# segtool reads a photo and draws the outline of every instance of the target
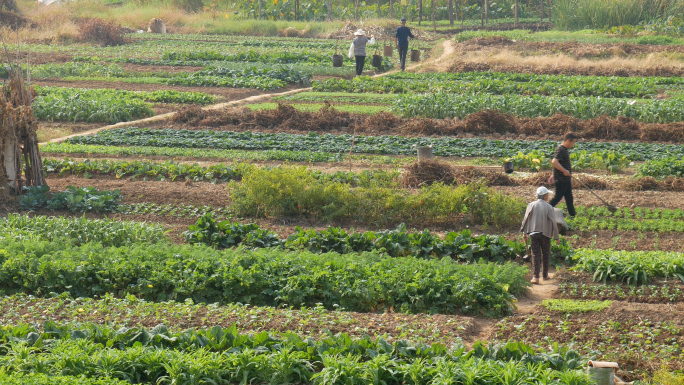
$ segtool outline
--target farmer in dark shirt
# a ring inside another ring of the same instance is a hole
[[[401,70],[404,71],[405,67],[406,58],[408,50],[409,43],[408,38],[415,38],[408,27],[406,27],[406,18],[401,18],[401,26],[396,29],[395,36],[395,40],[396,46],[399,52]]]
[[[553,198],[549,203],[554,207],[559,203],[562,198],[565,198],[566,203],[569,215],[574,217],[576,213],[573,200],[571,181],[571,167],[569,149],[575,145],[577,138],[573,133],[567,133],[564,137],[562,144],[558,146],[552,164],[554,168],[553,173],[553,179],[555,187],[555,194]]]

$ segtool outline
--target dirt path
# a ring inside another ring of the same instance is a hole
[[[555,276],[556,270],[551,268],[550,273],[550,280],[540,280],[540,284],[533,284],[528,292],[520,298],[518,299],[517,308],[517,314],[532,314],[534,311],[536,306],[546,299],[551,299],[558,288],[558,283],[554,276]]]
[[[148,118],[132,121],[119,123],[81,132],[67,136],[62,137],[49,140],[48,142],[59,143],[74,137],[92,135],[104,130],[144,124],[152,122],[157,122],[169,119],[176,113],[174,112],[167,113]],[[246,98],[208,106],[203,108],[206,110],[215,110],[238,106],[244,104],[259,102],[263,102],[275,96],[282,96],[294,94],[312,90],[311,86],[306,88],[301,88],[279,93],[273,93],[251,96]],[[454,47],[449,40],[445,40],[442,44],[444,48],[443,53],[439,57],[426,62],[416,64],[408,67],[409,70],[439,62],[448,57],[454,52]],[[396,70],[372,76],[374,78],[385,76],[399,71]]]

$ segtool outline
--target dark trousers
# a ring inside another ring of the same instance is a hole
[[[400,64],[401,70],[405,70],[405,66],[408,49],[408,46],[398,46],[399,55],[400,59]]]
[[[569,215],[574,217],[576,214],[572,190],[571,179],[566,181],[555,181],[555,194],[549,203],[554,207],[559,203],[561,199],[565,198],[567,208]]]
[[[545,236],[541,233],[537,233],[530,236],[533,268],[535,278],[540,278],[540,268],[542,271],[542,275],[545,279],[548,278],[548,273],[550,260],[551,246],[551,239]]]
[[[357,76],[361,76],[364,68],[365,62],[365,56],[355,56],[356,60],[356,74]]]

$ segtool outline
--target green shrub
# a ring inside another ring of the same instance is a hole
[[[248,170],[240,183],[230,182],[228,186],[236,215],[254,217],[276,217],[300,215],[329,221],[347,218],[380,225],[396,223],[423,223],[427,221],[466,221],[467,223],[500,226],[517,224],[526,205],[518,199],[494,191],[481,184],[462,185],[455,188],[442,184],[435,184],[421,188],[415,193],[402,189],[378,187],[361,187],[352,189],[349,184],[317,180],[305,167],[280,167],[282,168]]]
[[[562,30],[579,30],[589,28],[607,28],[616,26],[633,25],[680,13],[684,8],[684,2],[676,0],[558,0],[553,3],[553,14],[555,26]]]

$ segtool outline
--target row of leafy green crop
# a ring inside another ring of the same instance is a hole
[[[215,103],[216,98],[211,95],[198,92],[184,92],[168,90],[152,91],[134,91],[107,89],[88,89],[53,87],[36,87],[39,98],[51,97],[67,99],[75,97],[85,98],[108,99],[115,98],[140,99],[146,102],[157,103],[190,104],[206,105]]]
[[[39,120],[47,120],[95,122],[116,123],[154,115],[154,113],[147,102],[156,103],[180,103],[209,104],[215,101],[214,97],[203,93],[170,91],[136,92],[121,90],[99,89],[86,89],[51,87],[37,87],[38,96],[33,103],[34,113]]]
[[[638,207],[630,208],[626,207],[622,208],[617,208],[616,212],[611,212],[604,206],[582,206],[577,209],[578,215],[592,219],[606,217],[610,218],[641,219],[654,220],[663,219],[680,220],[684,219],[684,210],[680,209],[666,209],[656,208]]]
[[[576,251],[574,258],[576,263],[575,269],[593,274],[594,280],[599,281],[619,281],[634,285],[647,283],[655,278],[670,278],[684,280],[684,254],[671,252],[618,251],[605,250],[581,249]]]
[[[536,150],[541,151],[547,158],[552,157],[559,142],[551,141],[496,140],[473,138],[434,137],[409,138],[398,136],[359,136],[310,133],[306,135],[296,134],[274,133],[189,130],[128,128],[106,130],[94,135],[76,137],[66,140],[71,144],[82,144],[131,146],[174,147],[187,148],[304,151],[315,150],[330,153],[346,153],[350,151],[358,153],[400,155],[415,155],[415,146],[434,146],[434,155],[441,156],[481,157],[506,157],[521,151],[525,153]],[[612,150],[634,161],[684,156],[684,147],[677,145],[642,143],[598,142],[586,142],[582,141],[575,146],[577,151],[597,152],[607,150]]]
[[[85,385],[126,385],[130,384],[129,382],[107,377],[90,378],[83,376],[77,376],[57,374],[53,375],[35,372],[11,372],[6,370],[0,370],[0,385],[13,385],[17,384],[28,385],[70,385],[74,384]]]
[[[559,113],[581,119],[591,119],[599,116],[606,115],[614,117],[623,116],[647,123],[662,123],[684,121],[684,101],[678,99],[654,100],[641,103],[624,99],[613,99],[597,97],[550,97],[533,95],[529,96],[478,94],[451,94],[443,92],[431,94],[403,94],[398,97],[393,110],[404,117],[447,118],[463,118],[470,114],[486,109],[496,110],[517,116],[531,118],[552,116]]]
[[[65,64],[48,64],[37,67],[32,75],[38,78],[51,78],[55,77],[73,80],[85,79],[105,81],[196,86],[241,87],[248,88],[271,89],[283,87],[290,83],[309,84],[310,73],[283,66],[275,68],[258,68],[253,66],[240,69],[233,69],[218,67],[211,67],[195,72],[183,72],[179,73],[157,72],[149,73],[126,71],[117,64],[74,63]]]
[[[632,208],[619,208],[613,213],[603,206],[578,206],[576,217],[567,219],[568,224],[574,229],[584,231],[607,230],[632,231],[679,232],[684,231],[684,211],[680,209],[671,209],[649,208],[638,207]]]
[[[353,103],[368,103],[391,104],[397,97],[397,95],[387,94],[360,93],[338,92],[299,92],[301,93],[273,97],[272,100],[276,101],[280,100],[287,101],[306,101],[321,102],[325,101]]]
[[[658,178],[662,178],[670,176],[679,177],[684,177],[684,157],[652,160],[646,162],[638,166],[637,171],[637,176],[650,176]]]
[[[125,156],[135,155],[148,156],[159,156],[197,158],[234,160],[241,161],[245,160],[264,161],[270,160],[304,162],[327,162],[325,163],[348,161],[350,157],[340,153],[312,152],[314,151],[263,150],[257,151],[235,150],[198,149],[188,148],[140,146],[128,146],[124,147],[118,146],[73,144],[67,143],[44,143],[40,147],[42,153],[73,154],[84,154],[89,155],[93,154]],[[400,158],[385,156],[373,156],[354,154],[350,158],[355,161],[363,161],[373,163],[392,164],[412,161],[413,157]]]
[[[606,98],[637,98],[654,97],[665,85],[679,85],[684,84],[679,78],[649,77],[616,78],[612,77],[526,74],[514,73],[480,72],[448,73],[408,73],[404,72],[373,79],[367,76],[350,79],[327,79],[314,82],[313,87],[314,91],[333,92],[376,93],[446,93],[469,94],[485,93],[500,95],[530,95],[563,96],[598,96]]]
[[[21,207],[27,210],[37,210],[45,207],[50,210],[61,210],[65,209],[74,212],[96,212],[103,213],[115,211],[121,198],[121,194],[119,190],[103,190],[101,191],[94,187],[85,187],[77,188],[73,186],[68,186],[67,190],[54,193],[50,193],[50,188],[47,184],[42,186],[30,187],[24,187],[24,195],[21,196],[20,203]]]
[[[240,178],[244,168],[249,166],[245,164],[239,164],[232,166],[221,164],[204,167],[194,164],[177,163],[172,161],[157,163],[146,161],[123,161],[95,160],[75,161],[68,159],[43,159],[44,170],[48,173],[57,173],[61,175],[69,174],[74,175],[82,175],[87,178],[93,175],[112,175],[118,178],[128,177],[137,178],[150,178],[156,180],[162,180],[169,179],[173,181],[180,179],[198,181],[209,181],[217,183]]]
[[[192,244],[200,243],[225,248],[241,245],[252,247],[273,247],[278,246],[293,250],[304,249],[314,253],[336,252],[341,254],[376,251],[395,257],[411,256],[418,258],[441,258],[446,257],[465,262],[474,262],[481,259],[502,263],[506,260],[514,259],[525,252],[524,244],[514,241],[506,241],[503,237],[492,235],[473,236],[469,229],[459,232],[449,232],[443,239],[426,229],[421,232],[409,232],[404,225],[398,226],[396,230],[357,232],[347,232],[342,229],[333,227],[318,231],[314,229],[306,230],[296,227],[297,232],[284,239],[280,239],[276,233],[261,229],[257,224],[242,224],[229,221],[217,221],[208,213],[201,218],[184,233],[186,240]],[[566,240],[553,244],[553,252],[555,257],[562,259],[569,257],[572,252]]]
[[[155,243],[161,241],[165,238],[165,230],[161,225],[127,221],[100,219],[49,217],[37,215],[33,216],[10,214],[5,218],[0,218],[1,237],[17,239],[40,240],[54,241],[67,239],[76,245],[92,242],[115,247],[140,243]]]
[[[449,349],[439,344],[423,345],[404,340],[390,343],[384,339],[352,338],[345,334],[329,337],[321,341],[304,339],[293,333],[276,336],[265,332],[251,335],[238,332],[235,326],[172,332],[162,325],[149,329],[127,328],[116,329],[89,324],[81,326],[59,325],[49,321],[44,323],[42,330],[25,324],[7,327],[0,336],[7,347],[7,352],[0,357],[0,361],[8,371],[34,376],[38,373],[45,375],[58,375],[61,367],[73,377],[84,376],[88,384],[156,383],[193,384],[267,383],[275,385],[296,384],[334,385],[353,384],[427,384],[444,385],[470,381],[498,385],[517,383],[534,383],[588,385],[595,382],[580,369],[585,360],[575,351],[560,347],[540,351],[528,345],[514,342],[487,345],[478,342],[469,350],[462,343]],[[112,381],[111,376],[122,381]]]
[[[650,285],[632,286],[624,287],[620,285],[586,284],[584,283],[564,283],[559,285],[559,293],[562,297],[573,298],[614,299],[648,303],[659,302],[679,302],[684,301],[684,291],[679,287],[672,285]]]
[[[477,314],[494,317],[510,314],[513,308],[513,295],[520,295],[529,283],[525,279],[526,267],[510,263],[503,265],[488,263],[461,265],[449,259],[437,260],[386,257],[373,253],[340,255],[332,253],[289,252],[277,249],[250,251],[243,249],[218,251],[210,248],[162,243],[112,247],[104,247],[98,243],[85,243],[77,247],[67,240],[46,241],[2,239],[0,243],[0,283],[6,291],[42,295],[67,292],[74,297],[93,297],[112,293],[118,296],[134,295],[144,299],[158,301],[191,299],[196,302],[215,303],[247,303],[266,306],[312,307],[319,303],[329,310],[340,306],[351,311],[367,312],[392,308],[401,312],[450,314],[454,313]]]
[[[209,181],[213,183],[226,182],[230,180],[238,180],[249,170],[258,166],[244,163],[228,165],[222,163],[204,167],[197,164],[178,163],[173,161],[168,161],[159,163],[147,161],[136,161],[90,160],[78,161],[67,159],[43,159],[44,172],[51,173],[77,175],[82,175],[87,178],[96,175],[111,175],[117,178],[129,177],[136,178],[149,178],[157,180],[164,180],[169,179],[173,181],[180,179],[198,181]],[[373,185],[394,186],[398,184],[399,171],[373,170],[364,170],[359,173],[339,171],[327,174],[317,170],[310,170],[311,175],[319,180],[346,183],[354,187],[359,186],[368,187]]]
[[[634,164],[623,154],[613,150],[596,151],[591,153],[585,150],[573,151],[570,155],[573,171],[580,171],[586,169],[606,169],[612,173],[616,173],[624,168]],[[539,171],[543,169],[552,169],[551,161],[553,157],[547,157],[545,153],[541,151],[536,150],[526,154],[520,151],[514,156],[504,159],[505,162],[512,162],[516,169],[525,168],[535,171]]]

